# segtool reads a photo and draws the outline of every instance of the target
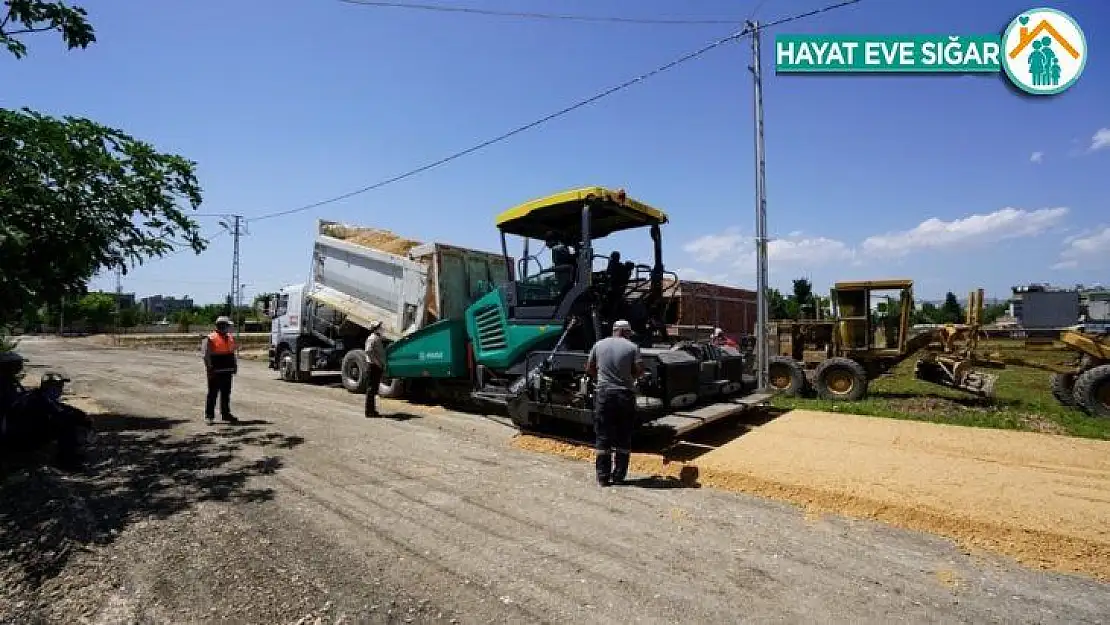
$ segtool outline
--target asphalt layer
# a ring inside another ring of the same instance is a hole
[[[232,408],[243,424],[207,426],[202,420],[205,378],[195,354],[93,347],[54,339],[29,339],[21,345],[32,379],[47,367],[68,373],[78,394],[91,396],[104,408],[96,458],[85,476],[30,471],[5,476],[0,498],[0,621],[97,622],[444,622],[471,623],[986,622],[1098,623],[1110,612],[1109,588],[1091,579],[1030,570],[996,556],[962,553],[952,542],[934,536],[838,517],[809,518],[798,508],[778,502],[702,488],[598,488],[587,464],[516,450],[507,443],[516,432],[499,420],[397,402],[381,402],[386,418],[364,419],[361,398],[327,383],[282,383],[263,363],[243,362],[233,390]],[[32,486],[47,493],[39,502],[25,495]]]

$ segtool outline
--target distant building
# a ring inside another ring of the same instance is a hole
[[[1086,313],[1088,320],[1095,321],[1110,322],[1110,291],[1101,290],[1103,291],[1089,291],[1082,294],[1086,304]]]
[[[706,335],[715,328],[720,327],[733,338],[753,334],[757,315],[756,292],[747,289],[690,280],[680,280],[677,285],[665,280],[664,291],[672,295],[669,313],[673,315],[674,323],[670,328],[678,335],[692,337]]]
[[[1055,288],[1045,284],[1029,284],[1031,285],[1013,287],[1009,315],[1017,320],[1018,324],[1024,328],[1056,328],[1074,325],[1078,322],[1080,314],[1080,294],[1078,290]]]
[[[139,299],[139,308],[145,313],[158,318],[164,318],[180,311],[191,310],[194,305],[193,300],[186,295],[180,299],[172,296],[153,295]]]

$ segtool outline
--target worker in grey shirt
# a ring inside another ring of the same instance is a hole
[[[630,459],[632,437],[636,423],[636,409],[635,388],[636,380],[643,372],[642,357],[638,345],[631,341],[631,327],[628,321],[618,320],[613,325],[613,335],[595,343],[589,354],[586,365],[586,373],[596,380],[594,406],[595,450],[595,467],[598,484],[602,486],[625,482]]]
[[[368,381],[365,404],[365,417],[369,418],[379,416],[376,407],[376,397],[386,364],[386,353],[383,339],[380,334],[381,321],[374,321],[370,327],[370,331],[365,344],[365,352],[368,362],[368,367],[367,371]]]

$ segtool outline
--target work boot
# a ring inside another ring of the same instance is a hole
[[[595,458],[595,466],[597,479],[599,486],[608,486],[611,484],[612,460],[609,452],[598,452]]]
[[[626,481],[630,460],[630,455],[625,452],[615,452],[615,458],[614,467],[612,475],[612,482],[615,484],[622,484]]]
[[[238,424],[239,420],[234,416],[230,414],[221,415],[221,421],[232,424]]]

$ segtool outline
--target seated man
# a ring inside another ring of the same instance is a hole
[[[553,270],[561,293],[565,293],[573,285],[576,267],[576,258],[569,246],[559,241],[555,232],[548,232],[546,239],[547,247],[551,250]]]

